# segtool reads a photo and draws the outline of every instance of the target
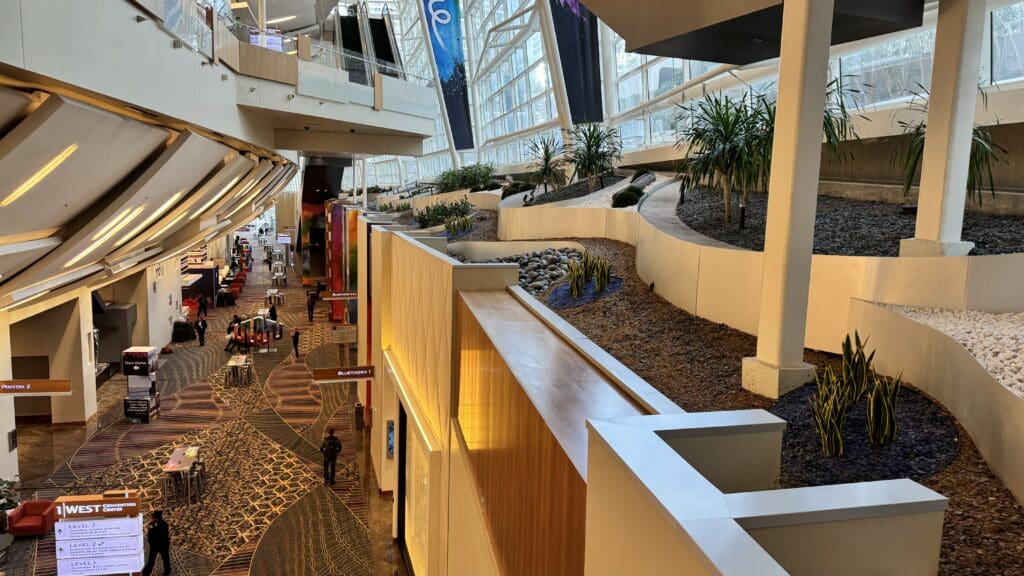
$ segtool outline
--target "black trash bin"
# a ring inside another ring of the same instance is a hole
[[[356,429],[363,430],[365,426],[364,411],[364,405],[361,403],[355,403],[355,419]]]

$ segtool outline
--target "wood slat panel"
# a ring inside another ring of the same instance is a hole
[[[490,534],[503,575],[576,576],[584,573],[586,434],[585,419],[643,413],[639,408],[561,338],[504,291],[460,292],[457,301],[457,334],[459,349],[459,382],[457,424],[467,446],[467,455],[481,499]]]
[[[240,73],[251,76],[293,85],[298,85],[298,61],[296,57],[291,55],[246,43],[238,42]]]

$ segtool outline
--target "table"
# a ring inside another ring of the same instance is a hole
[[[287,286],[287,277],[284,273],[278,272],[273,274],[272,281],[272,286],[278,286],[282,285]]]
[[[172,498],[177,499],[184,494],[186,503],[191,503],[194,496],[197,500],[205,490],[205,465],[199,458],[199,447],[192,446],[175,448],[167,462],[163,467],[165,475],[163,481],[164,505],[168,505]]]
[[[244,374],[246,384],[251,383],[252,379],[252,363],[248,361],[248,355],[232,355],[227,364],[231,371],[231,376],[233,384],[238,384]]]
[[[276,304],[284,304],[284,294],[280,292],[280,290],[276,288],[271,288],[266,291],[266,296],[265,301],[267,305]]]

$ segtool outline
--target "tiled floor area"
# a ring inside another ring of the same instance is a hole
[[[295,277],[284,290],[286,302],[278,312],[288,331],[297,325],[302,334],[299,361],[292,356],[289,336],[275,343],[276,351],[254,355],[255,383],[237,386],[228,381],[224,332],[231,315],[253,313],[261,307],[269,281],[264,273],[249,273],[246,289],[236,306],[210,311],[207,346],[199,347],[195,341],[174,346],[174,354],[162,355],[157,379],[162,398],[160,418],[145,426],[124,423],[119,410],[125,382],[116,378],[99,387],[100,411],[92,428],[56,428],[41,424],[19,425],[19,455],[23,484],[37,489],[40,497],[96,492],[116,487],[140,488],[146,510],[163,508],[172,530],[172,561],[176,575],[326,575],[393,576],[406,574],[401,555],[390,538],[391,496],[378,494],[362,432],[354,429],[355,388],[350,384],[314,385],[310,367],[336,364],[342,355],[331,341],[326,306],[319,304],[313,324],[307,321],[303,288]],[[198,503],[165,506],[161,488],[162,466],[172,450],[181,446],[200,446],[208,472],[208,490]],[[52,535],[44,540],[17,540],[0,568],[10,576],[50,576],[56,574]],[[344,445],[335,486],[323,485],[319,444],[326,428],[335,428]]]

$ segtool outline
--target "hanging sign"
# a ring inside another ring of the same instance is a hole
[[[15,396],[66,396],[71,394],[72,390],[71,379],[19,379],[17,380],[0,380],[0,394]]]
[[[320,299],[328,302],[333,301],[351,300],[359,298],[357,292],[351,291],[338,291],[334,292],[330,291],[320,292]]]
[[[314,369],[313,374],[313,380],[319,383],[332,382],[360,381],[374,377],[374,366],[354,366],[352,367],[342,367]]]
[[[457,150],[466,150],[474,147],[469,108],[463,42],[461,9],[458,0],[423,0],[426,20],[436,67],[454,143]]]

